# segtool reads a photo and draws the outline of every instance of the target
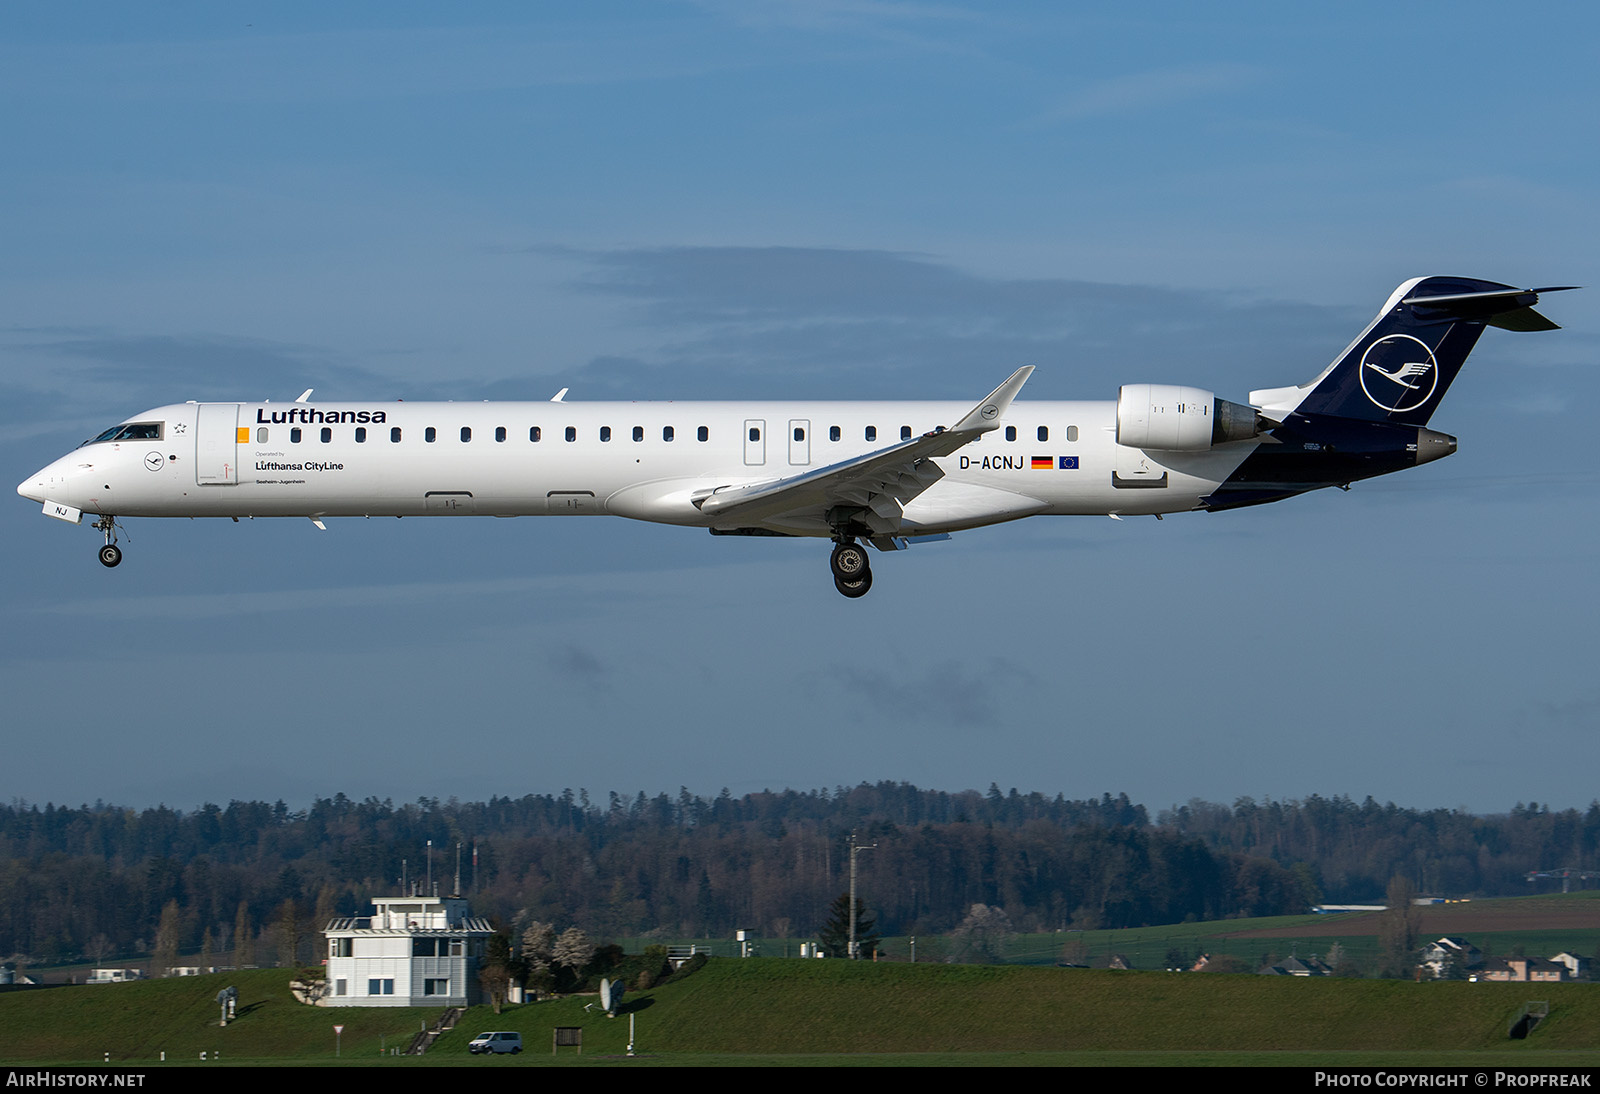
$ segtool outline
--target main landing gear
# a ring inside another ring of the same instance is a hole
[[[841,594],[849,598],[858,598],[867,594],[872,584],[872,576],[867,551],[852,538],[839,538],[836,542],[830,561],[836,587]]]
[[[122,560],[122,550],[117,546],[116,525],[115,517],[108,515],[102,515],[91,527],[104,531],[105,543],[99,550],[98,557],[101,564],[109,568],[117,566]]]

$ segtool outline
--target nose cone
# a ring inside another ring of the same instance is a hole
[[[75,460],[70,454],[53,462],[31,475],[16,487],[20,496],[42,504],[47,501],[77,503],[71,496],[74,492],[69,489],[69,481],[81,460]]]
[[[17,486],[17,493],[21,496],[35,502],[42,503],[46,500],[44,492],[44,479],[43,470],[29,477]]]

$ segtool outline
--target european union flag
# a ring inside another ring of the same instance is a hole
[[[1058,467],[1063,470],[1075,470],[1079,469],[1079,456],[1060,456]]]

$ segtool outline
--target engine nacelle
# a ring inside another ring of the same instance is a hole
[[[1124,446],[1155,450],[1203,451],[1222,443],[1249,439],[1261,435],[1263,422],[1253,408],[1219,399],[1210,391],[1189,387],[1153,384],[1131,384],[1120,387],[1117,408],[1117,443]]]

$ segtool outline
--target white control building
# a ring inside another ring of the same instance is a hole
[[[373,916],[333,919],[324,931],[328,944],[327,975],[328,989],[321,1006],[469,1006],[479,1001],[478,972],[486,941],[494,932],[486,919],[468,916],[467,902],[460,897],[375,897]]]

